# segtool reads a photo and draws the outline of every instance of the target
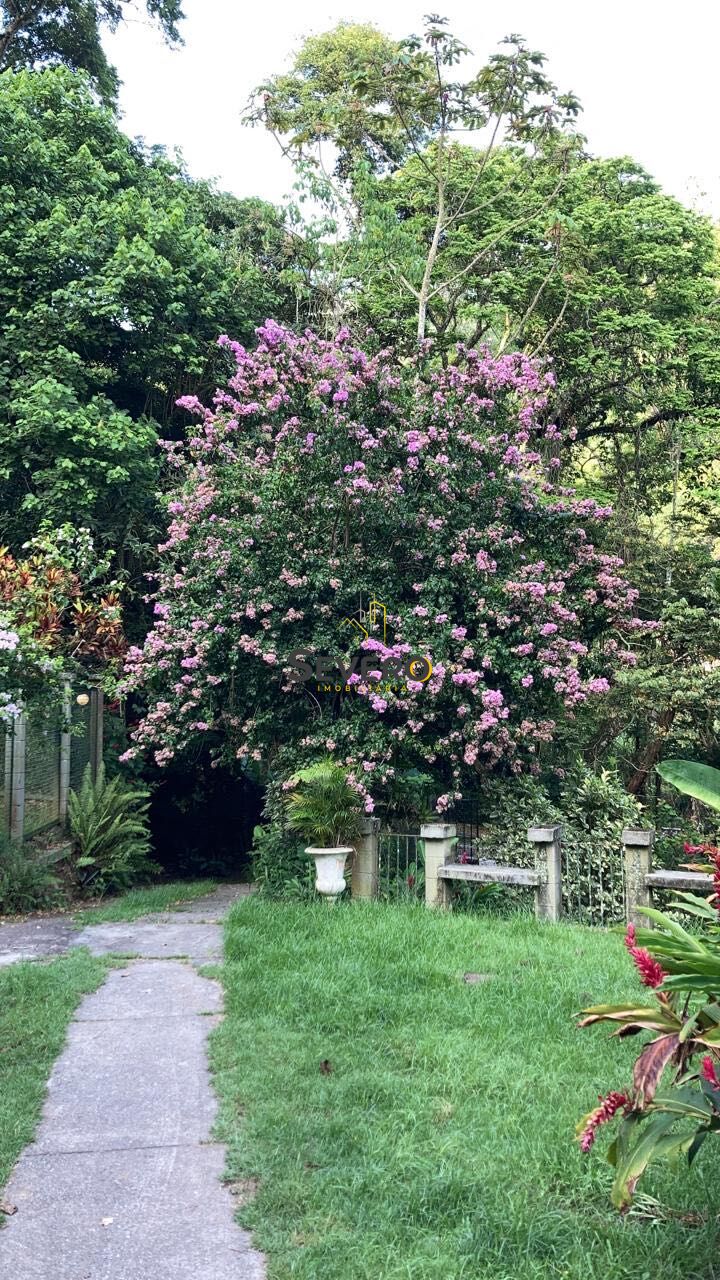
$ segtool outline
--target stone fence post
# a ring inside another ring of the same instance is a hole
[[[642,830],[624,829],[622,835],[626,916],[628,923],[639,924],[649,927],[650,921],[639,912],[637,908],[651,906],[650,890],[646,883],[645,877],[650,873],[655,833],[653,829]]]
[[[352,862],[351,879],[351,894],[353,899],[373,899],[377,897],[378,891],[379,856],[379,836],[380,820],[376,818],[367,818],[362,820],[359,834],[354,843],[355,855]]]
[[[456,828],[455,824],[428,823],[421,825],[420,834],[425,849],[425,897],[426,907],[448,907],[450,900],[450,889],[448,883],[438,878],[438,868],[451,860],[456,836]]]
[[[528,840],[535,846],[535,861],[539,879],[535,896],[536,918],[552,922],[559,921],[562,912],[561,825],[551,827],[532,827],[528,829]]]

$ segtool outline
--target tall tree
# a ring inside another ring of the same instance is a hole
[[[37,68],[59,65],[86,72],[91,78],[98,93],[108,103],[114,102],[119,84],[117,73],[108,61],[100,39],[103,27],[113,30],[124,20],[131,5],[130,0],[0,0],[0,72],[9,68]],[[179,25],[184,16],[180,0],[144,0],[148,17],[156,24],[169,43],[180,42]]]
[[[711,224],[668,196],[633,159],[593,160],[572,132],[576,100],[558,95],[544,76],[543,57],[514,40],[471,81],[458,82],[452,69],[467,50],[432,18],[424,38],[394,44],[373,30],[344,26],[304,44],[290,72],[263,85],[250,116],[276,133],[315,195],[325,196],[337,223],[336,241],[325,240],[317,265],[332,326],[340,316],[379,343],[412,350],[419,337],[432,337],[435,359],[452,360],[453,343],[488,345],[495,354],[518,349],[552,361],[557,380],[552,412],[567,441],[553,461],[585,495],[615,508],[615,519],[606,526],[606,549],[622,555],[641,592],[641,613],[662,623],[638,648],[638,666],[624,673],[606,716],[581,724],[574,742],[599,761],[612,758],[623,767],[633,792],[643,793],[654,762],[664,750],[707,756],[717,733],[720,637],[714,624],[720,507],[716,496],[720,390],[718,244]],[[328,143],[334,143],[337,162],[332,173],[327,162]]]
[[[195,184],[160,152],[147,153],[121,133],[110,111],[98,104],[85,78],[60,68],[0,76],[0,307],[4,321],[0,335],[0,538],[16,548],[36,531],[43,519],[87,525],[102,543],[137,561],[154,509],[158,464],[157,436],[180,432],[175,402],[179,395],[204,391],[216,382],[217,336],[229,328],[249,340],[259,317],[274,313],[295,318],[295,295],[286,275],[292,265],[295,242],[271,205],[220,195],[205,183]]]
[[[395,168],[412,156],[427,176],[430,192],[431,235],[423,242],[417,271],[408,277],[396,263],[397,279],[414,300],[418,341],[428,334],[428,313],[434,301],[468,275],[486,252],[486,246],[449,279],[440,272],[440,246],[470,203],[475,212],[481,193],[475,189],[496,147],[512,141],[532,155],[541,155],[556,174],[556,185],[539,206],[548,209],[562,184],[568,155],[579,143],[571,130],[580,106],[574,94],[560,94],[544,72],[545,58],[518,36],[507,37],[504,48],[468,79],[455,79],[454,69],[471,51],[447,29],[446,20],[431,14],[424,33],[393,44],[371,28],[342,25],[329,35],[306,42],[289,74],[272,78],[258,88],[248,119],[262,122],[278,136],[290,153],[322,169],[321,143],[330,139],[338,150],[337,177],[350,179],[352,195],[362,191],[359,165],[376,172]],[[457,132],[478,134],[482,157],[473,185],[458,201],[452,198],[450,179],[455,156],[454,137]],[[529,188],[523,218],[529,220],[538,213],[538,196]]]

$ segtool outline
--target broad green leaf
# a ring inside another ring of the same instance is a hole
[[[637,1182],[651,1160],[660,1158],[685,1146],[688,1150],[692,1144],[694,1135],[679,1136],[669,1132],[676,1119],[676,1115],[660,1112],[654,1112],[642,1127],[638,1140],[618,1161],[616,1176],[611,1195],[613,1204],[622,1211],[628,1208],[631,1203]]]
[[[670,1093],[656,1094],[653,1100],[652,1110],[686,1117],[705,1122],[712,1114],[712,1107],[710,1103],[697,1089],[688,1086],[675,1089]]]
[[[692,950],[704,953],[707,949],[678,924],[678,922],[672,919],[664,913],[650,907],[639,907],[638,910],[675,937],[683,942]]]
[[[657,771],[664,780],[670,783],[683,793],[701,801],[712,809],[720,811],[720,771],[710,766],[683,759],[672,759],[663,762],[657,766]]]

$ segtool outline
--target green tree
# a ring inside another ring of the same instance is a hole
[[[122,134],[109,110],[97,104],[86,78],[58,68],[41,72],[22,71],[0,75],[0,312],[0,538],[18,548],[46,518],[55,523],[69,518],[90,528],[101,545],[115,547],[120,563],[138,565],[151,541],[160,454],[155,438],[180,433],[175,399],[216,385],[217,336],[229,328],[249,342],[255,324],[268,313],[295,318],[295,293],[290,276],[295,243],[272,206],[216,193],[207,183],[195,183],[160,151],[147,152]]]
[[[400,364],[388,350],[372,356],[358,348],[343,329],[331,343],[306,331],[301,338],[269,321],[254,352],[226,339],[235,366],[209,408],[190,398],[186,407],[201,419],[178,456],[177,486],[168,507],[171,519],[160,559],[153,629],[144,646],[129,651],[127,688],[147,699],[147,712],[133,734],[135,744],[163,767],[204,740],[231,766],[279,780],[328,752],[351,769],[358,791],[384,797],[406,770],[431,772],[440,813],[493,767],[506,774],[540,773],[559,727],[607,691],[605,641],[614,659],[623,628],[634,632],[633,595],[617,571],[619,563],[592,546],[605,513],[553,486],[551,460],[542,462],[543,445],[558,433],[544,418],[550,377],[520,354],[502,358],[461,352],[447,369],[425,368],[422,354]]]
[[[113,102],[117,94],[119,83],[116,71],[108,62],[101,40],[102,28],[115,30],[131,7],[129,0],[0,0],[0,70],[65,65],[73,70],[86,72],[90,76],[97,91],[107,103]],[[148,17],[155,22],[169,43],[180,42],[179,24],[184,17],[179,0],[144,0]]]
[[[454,79],[454,68],[471,51],[447,29],[446,20],[431,14],[423,34],[394,43],[367,26],[342,25],[332,32],[305,42],[289,74],[272,78],[258,88],[248,119],[262,122],[279,137],[288,153],[323,170],[322,143],[329,140],[338,148],[337,177],[350,179],[349,203],[361,214],[368,187],[361,174],[395,170],[403,159],[420,166],[430,194],[425,208],[430,220],[429,235],[405,241],[413,246],[411,269],[389,258],[396,280],[414,300],[417,339],[426,337],[433,302],[456,285],[457,272],[447,279],[441,269],[443,242],[470,205],[475,214],[482,208],[482,192],[476,188],[498,144],[511,140],[555,170],[556,184],[549,196],[543,193],[539,207],[547,210],[561,185],[568,155],[579,143],[571,130],[580,105],[573,94],[560,94],[544,72],[545,58],[518,36],[509,36],[502,49],[468,79]],[[457,131],[476,133],[482,139],[481,158],[470,188],[456,200],[452,197],[452,172],[458,153],[452,137]],[[533,190],[526,190],[523,224],[538,212],[538,200]],[[484,255],[484,247],[460,271],[461,280]]]
[[[557,94],[544,75],[543,57],[513,40],[471,80],[453,81],[455,60],[467,51],[433,18],[424,36],[393,45],[371,29],[345,26],[305,43],[289,73],[264,84],[253,115],[273,129],[295,160],[312,194],[325,198],[338,227],[335,242],[326,237],[315,267],[331,328],[342,319],[371,335],[370,341],[412,350],[420,336],[431,337],[435,355],[448,362],[456,342],[550,358],[558,381],[551,409],[566,442],[556,450],[556,466],[583,494],[614,508],[615,519],[606,526],[605,549],[621,554],[641,593],[641,613],[662,623],[639,647],[637,668],[623,673],[606,716],[578,717],[567,748],[620,764],[633,791],[642,794],[653,763],[666,748],[708,757],[719,729],[716,675],[720,641],[714,621],[720,510],[716,491],[720,362],[717,237],[711,223],[664,193],[648,173],[631,158],[593,159],[572,132],[576,101]],[[328,141],[338,149],[334,174],[323,163]],[[455,133],[461,127],[484,129],[470,144]]]

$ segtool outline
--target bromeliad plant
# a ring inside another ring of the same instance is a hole
[[[652,930],[628,926],[625,943],[644,986],[652,990],[654,1002],[595,1006],[584,1010],[581,1028],[601,1022],[617,1023],[616,1035],[624,1037],[648,1031],[654,1033],[635,1062],[631,1086],[610,1093],[577,1126],[582,1152],[590,1151],[600,1126],[620,1116],[618,1132],[607,1154],[616,1171],[611,1200],[623,1212],[631,1205],[637,1183],[650,1162],[663,1158],[676,1160],[685,1155],[691,1164],[708,1135],[720,1132],[720,848],[706,844],[686,847],[686,852],[706,854],[708,862],[691,867],[713,875],[713,892],[707,900],[691,892],[678,892],[669,909],[694,917],[702,927],[692,934],[670,915],[648,907],[642,910],[657,926]],[[720,812],[720,770],[680,760],[666,762],[657,769],[664,779]],[[667,1072],[670,1081],[662,1087]]]

